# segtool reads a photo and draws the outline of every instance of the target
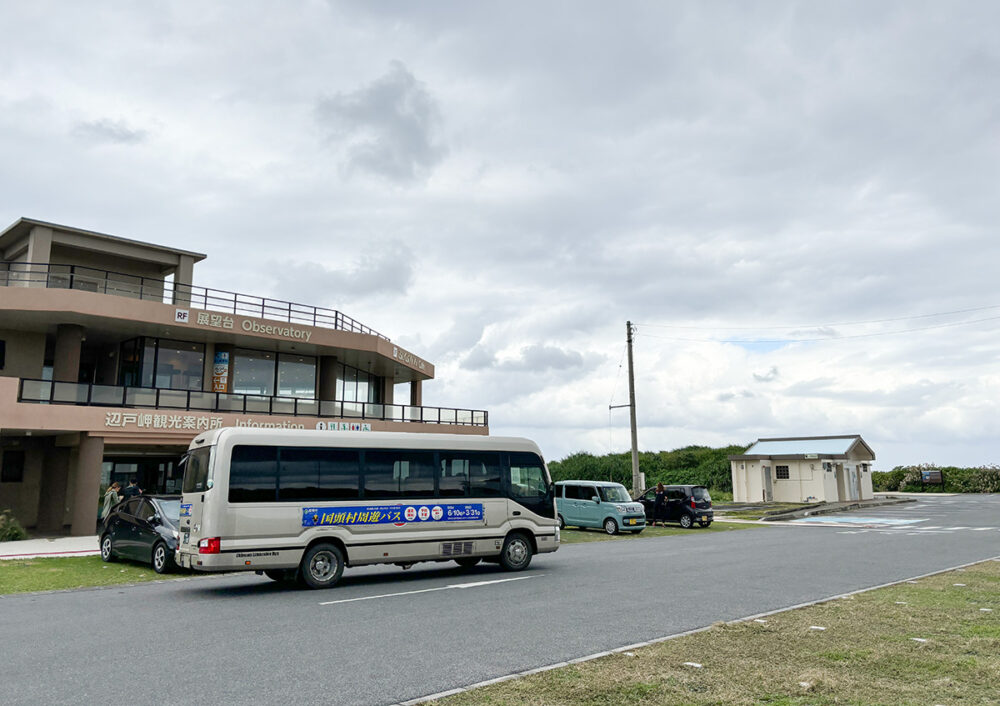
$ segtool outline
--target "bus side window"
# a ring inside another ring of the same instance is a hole
[[[469,478],[470,490],[469,495],[473,497],[502,497],[500,457],[498,453],[472,453],[464,454],[469,460]]]
[[[233,447],[230,466],[229,491],[229,501],[234,503],[243,502],[272,502],[276,500],[278,470],[277,465],[277,446],[260,446],[238,445]]]
[[[541,459],[531,453],[510,453],[510,478],[509,478],[511,493],[514,498],[528,498],[535,499],[544,498],[549,492]]]
[[[440,472],[438,480],[440,497],[465,497],[469,484],[469,459],[454,456],[450,454],[442,453],[440,461]]]

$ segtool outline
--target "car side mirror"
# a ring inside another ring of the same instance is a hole
[[[162,521],[160,516],[158,514],[154,514],[149,520],[149,523],[154,526],[160,525]]]
[[[601,502],[598,496],[592,496],[591,500],[596,503],[599,504]]]

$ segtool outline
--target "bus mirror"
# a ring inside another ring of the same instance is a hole
[[[212,479],[207,479],[206,484],[207,489],[211,489],[213,487],[214,483]]]
[[[596,496],[592,496],[591,500],[598,504],[600,504],[600,500],[598,496],[594,495]]]

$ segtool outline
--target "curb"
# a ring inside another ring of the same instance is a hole
[[[761,518],[761,522],[769,522],[780,521],[812,516],[831,514],[848,511],[916,502],[914,498],[889,498],[876,502],[858,502],[832,508],[823,508],[801,509],[770,515],[766,515]]]

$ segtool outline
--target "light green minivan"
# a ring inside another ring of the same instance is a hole
[[[609,534],[616,534],[620,531],[629,531],[637,534],[646,527],[646,519],[644,509],[641,504],[632,500],[624,486],[618,483],[580,480],[559,481],[555,484],[556,505],[560,527],[573,526],[602,528]]]

